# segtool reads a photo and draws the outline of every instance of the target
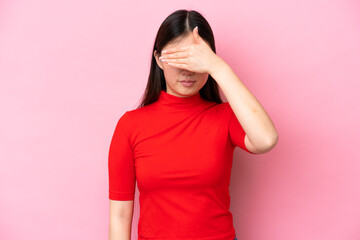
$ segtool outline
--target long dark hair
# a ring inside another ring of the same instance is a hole
[[[214,53],[216,53],[215,42],[212,30],[209,24],[203,16],[199,12],[191,10],[191,11],[182,9],[176,11],[171,14],[164,20],[159,29],[156,37],[152,53],[150,73],[148,79],[147,85],[140,104],[137,108],[139,108],[150,104],[158,100],[161,90],[166,90],[166,84],[163,71],[158,65],[154,55],[154,51],[160,53],[165,45],[178,37],[183,37],[192,32],[195,27],[198,26],[198,32],[201,38],[209,44]],[[219,93],[218,83],[209,75],[206,83],[199,91],[201,97],[206,100],[221,103],[222,103]]]

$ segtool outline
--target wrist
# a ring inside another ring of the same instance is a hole
[[[209,73],[214,79],[217,77],[215,77],[218,73],[223,71],[227,66],[226,62],[221,58],[219,56],[215,55],[215,58],[214,63],[212,67],[209,72]]]

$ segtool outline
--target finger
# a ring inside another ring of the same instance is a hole
[[[171,62],[167,63],[167,64],[173,67],[182,69],[189,70],[188,67],[188,65],[186,64],[176,63]]]
[[[190,47],[186,46],[179,46],[181,47],[176,47],[168,49],[162,51],[161,54],[167,54],[177,52],[187,51],[186,50]]]
[[[159,59],[163,58],[167,59],[180,58],[184,58],[188,57],[188,53],[187,51],[183,51],[181,52],[177,52],[166,54]]]
[[[171,63],[184,64],[188,64],[188,59],[184,58],[174,58],[170,59],[161,59],[162,62]]]

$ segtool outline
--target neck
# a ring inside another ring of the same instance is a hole
[[[158,100],[158,103],[164,106],[181,109],[193,108],[199,106],[200,106],[206,101],[200,96],[200,92],[194,95],[187,97],[181,97],[170,94],[165,91],[166,90],[161,90]]]

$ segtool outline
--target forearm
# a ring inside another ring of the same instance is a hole
[[[246,87],[227,63],[219,57],[216,66],[210,74],[218,84],[226,97],[235,115],[242,126],[252,144],[260,149],[264,149],[269,148],[275,144],[278,138],[278,134],[272,121],[267,113],[260,103],[250,91]]]
[[[115,217],[110,217],[109,226],[109,240],[130,240],[131,238],[131,231],[132,221],[132,217],[123,217],[113,216]]]

